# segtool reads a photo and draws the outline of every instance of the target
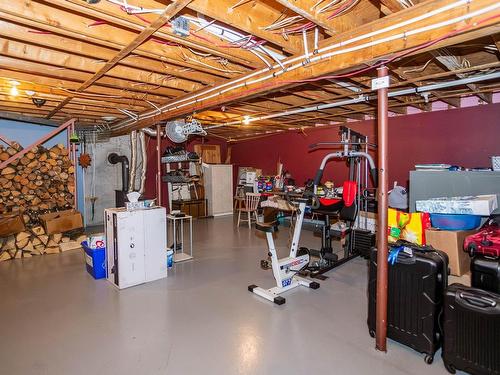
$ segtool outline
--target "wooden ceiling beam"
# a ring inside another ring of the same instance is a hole
[[[128,55],[141,45],[148,39],[167,22],[193,0],[176,0],[166,7],[156,20],[145,28],[128,44],[124,47],[109,60],[96,72],[81,85],[77,90],[78,92],[82,92],[99,80],[108,72],[119,63],[122,59]],[[73,96],[69,96],[48,114],[47,118],[49,118],[59,111],[65,105],[70,102]]]
[[[83,57],[62,52],[12,40],[0,39],[0,55],[59,67],[94,74],[105,66],[105,62],[101,60]],[[194,90],[200,89],[204,86],[196,82],[170,76],[167,74],[160,74],[143,70],[118,65],[111,68],[106,72],[106,76],[123,80],[139,82],[152,87],[163,87],[190,92]],[[96,80],[100,78],[96,76]]]
[[[63,37],[55,34],[45,34],[42,36],[38,34],[34,34],[31,29],[20,24],[0,20],[0,37],[10,40],[21,42],[46,48],[52,51],[56,50],[73,56],[96,59],[101,61],[106,60],[110,60],[116,53],[115,49],[100,46],[94,43],[89,43],[67,37]],[[195,82],[199,82],[203,84],[213,84],[221,81],[221,77],[199,71],[190,72],[185,68],[170,64],[162,60],[158,60],[133,54],[120,60],[120,65],[147,72],[151,72],[170,75]]]
[[[343,6],[342,2],[338,7],[334,8],[329,12],[318,13],[319,7],[314,8],[314,5],[319,2],[316,0],[275,0],[279,3],[309,21],[314,23],[324,29],[328,34],[333,35],[340,32],[344,32],[377,19],[380,18],[380,12],[375,5],[368,0],[361,0],[344,14],[331,19],[329,18],[335,10],[339,9]]]
[[[48,76],[44,76],[36,72],[30,73],[12,69],[8,70],[0,65],[0,76],[19,81],[22,83],[18,88],[20,90],[32,90],[36,92],[45,92],[59,95],[66,97],[69,91],[74,92],[80,83]],[[78,96],[84,98],[98,99],[108,103],[134,104],[147,105],[148,109],[152,107],[145,102],[146,99],[156,104],[165,98],[147,93],[130,91],[107,87],[93,86],[84,93],[79,94]],[[16,60],[16,63],[20,62]]]
[[[302,51],[302,45],[300,36],[292,35],[288,35],[288,41],[280,34],[265,30],[264,27],[268,26],[281,17],[281,13],[264,2],[258,1],[253,1],[234,7],[237,2],[236,0],[217,0],[215,7],[213,0],[195,0],[188,5],[188,8],[232,27],[238,29],[262,39],[270,42],[282,48],[287,52],[294,54]]]
[[[440,49],[431,52],[431,53],[439,63],[442,66],[449,71],[453,71],[459,68],[453,61],[460,59],[453,55],[448,55],[447,51],[439,50]],[[487,103],[491,103],[492,97],[481,93],[477,95],[480,99]],[[472,91],[478,91],[478,85],[473,83],[465,85]],[[459,78],[465,78],[466,75],[459,73],[455,75]]]
[[[479,16],[469,17],[467,30],[463,28],[463,24],[444,24],[442,22],[497,4],[496,0],[478,0],[471,3],[460,5],[453,9],[433,15],[426,19],[415,21],[412,25],[394,29],[389,33],[393,35],[417,29],[421,32],[417,34],[406,34],[405,38],[395,39],[388,43],[373,44],[376,39],[384,37],[371,38],[372,43],[369,48],[351,49],[356,44],[351,45],[350,49],[340,54],[322,59],[293,70],[289,69],[284,72],[279,68],[258,74],[254,73],[250,80],[256,84],[248,83],[244,85],[231,89],[231,84],[225,86],[224,91],[204,101],[203,97],[208,95],[205,90],[198,92],[199,97],[191,104],[180,107],[172,105],[170,111],[156,115],[152,112],[150,117],[141,119],[137,121],[126,121],[115,124],[114,128],[115,134],[122,134],[134,129],[145,127],[164,119],[173,118],[221,105],[228,102],[259,95],[263,93],[277,90],[311,78],[319,77],[332,72],[353,68],[410,48],[422,45],[443,36],[448,35],[447,39],[441,40],[433,46],[425,46],[428,50],[491,34],[495,29],[495,25],[499,23],[498,11],[492,10],[485,12]],[[393,16],[389,16],[358,28],[354,31],[329,38],[319,45],[321,49],[347,40],[354,37],[363,35],[410,20],[453,2],[453,0],[431,0],[417,6],[404,10]],[[438,25],[431,29],[423,28],[430,25]],[[259,79],[265,79],[265,83],[259,82]],[[238,82],[244,81],[244,75]],[[186,98],[192,97],[191,93]],[[455,33],[453,37],[449,35]]]
[[[54,7],[30,0],[20,1],[0,2],[0,19],[7,20],[36,28],[45,32],[49,32],[92,43],[117,50],[121,50],[137,36],[135,32],[106,25],[102,25],[98,27],[86,27],[96,20],[76,14],[65,12],[54,18]],[[179,47],[160,44],[153,41],[148,41],[134,51],[135,54],[163,61],[168,63],[186,67],[229,78],[236,76],[230,71],[246,71],[243,67],[229,62],[226,71],[215,69],[193,62],[202,58],[183,47],[181,55]],[[186,57],[194,60],[187,61]],[[38,36],[43,38],[43,34]]]
[[[71,89],[77,91],[81,84],[91,77],[92,74],[71,69],[43,64],[0,55],[0,68],[32,74],[34,76],[38,75],[52,78],[56,78],[63,81],[70,81],[80,84],[76,87]],[[135,82],[119,79],[107,77],[101,77],[94,87],[98,88],[98,86],[106,87],[110,89],[126,90],[132,92],[148,94],[149,90],[145,89],[143,85],[139,85]],[[176,97],[183,93],[183,91],[164,87],[160,87],[155,90],[150,90],[154,92],[150,97],[155,97],[160,100]]]
[[[95,4],[91,4],[78,0],[44,0],[47,2],[63,9],[83,14],[92,18],[128,29],[141,32],[145,27],[144,22],[138,18],[128,14],[115,5],[105,1]],[[219,47],[212,43],[202,42],[192,35],[186,37],[182,37],[174,33],[170,27],[163,27],[154,33],[154,37],[166,41],[220,57],[248,67],[263,66],[262,61],[248,51],[243,49],[231,49]],[[145,8],[151,8],[146,2],[142,1],[141,6]],[[143,14],[140,19],[148,19],[149,14]],[[165,4],[160,4],[156,3],[157,8],[163,8]],[[153,22],[155,16],[150,18]]]

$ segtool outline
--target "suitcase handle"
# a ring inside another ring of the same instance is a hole
[[[459,295],[461,299],[465,300],[467,302],[472,305],[479,307],[495,307],[497,303],[493,300],[485,297],[480,297],[473,295],[469,293],[461,292]]]

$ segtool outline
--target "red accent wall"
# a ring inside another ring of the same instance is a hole
[[[145,197],[152,199],[156,197],[156,178],[157,168],[156,137],[152,137],[146,136],[148,161],[147,164],[145,190]],[[221,161],[224,162],[227,154],[227,143],[220,139],[212,138],[205,138],[203,144],[216,144],[221,146]],[[202,143],[201,139],[195,138],[182,145],[184,145],[188,151],[194,151],[194,145]],[[163,153],[168,146],[174,146],[176,145],[166,138],[162,138],[161,147],[161,153]],[[166,207],[167,197],[167,184],[162,182],[162,205]]]
[[[410,170],[413,170],[416,163],[446,163],[468,167],[491,167],[490,155],[500,155],[500,103],[464,108],[393,117],[389,118],[389,175],[390,187],[395,179],[402,185],[407,185]],[[237,167],[242,166],[262,168],[264,174],[276,174],[276,162],[280,159],[286,169],[292,173],[298,185],[302,185],[307,178],[313,178],[321,160],[329,151],[325,149],[312,151],[307,148],[310,144],[322,141],[338,140],[338,126],[305,130],[307,135],[297,132],[289,132],[260,139],[242,142],[232,145],[232,163]],[[332,161],[326,166],[324,178],[333,179],[336,185],[340,185],[347,178],[347,167],[343,161]],[[375,141],[376,124],[375,120],[348,123],[344,125],[371,137],[370,141]]]

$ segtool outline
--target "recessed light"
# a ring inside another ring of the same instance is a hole
[[[20,85],[20,82],[14,80],[10,80],[9,83],[14,86]]]
[[[29,96],[33,96],[37,93],[35,91],[29,90],[25,90],[25,93]]]

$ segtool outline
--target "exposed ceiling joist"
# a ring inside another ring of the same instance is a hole
[[[500,22],[500,4],[495,0],[478,0],[471,3],[459,2],[452,0],[433,0],[405,10],[363,26],[351,32],[332,37],[320,44],[320,54],[310,57],[309,62],[302,56],[288,59],[284,63],[287,67],[286,72],[277,67],[271,71],[259,71],[232,81],[220,87],[202,90],[194,94],[187,95],[182,102],[174,101],[165,105],[163,114],[147,113],[138,122],[126,121],[114,125],[114,134],[119,134],[150,125],[165,119],[177,117],[233,101],[239,100],[300,83],[308,79],[351,68],[383,58],[389,55],[417,47],[429,50],[494,33],[496,29],[494,25]],[[353,42],[347,47],[347,41],[357,37],[359,41]],[[466,27],[461,20],[467,19]],[[409,50],[414,54],[418,50]],[[430,45],[430,40],[437,44]]]
[[[110,70],[125,57],[128,55],[143,43],[150,37],[170,19],[174,16],[193,0],[176,0],[165,8],[163,12],[154,22],[149,25],[131,42],[117,53],[113,58],[109,60],[91,77],[84,82],[77,90],[79,92],[83,91],[92,85],[92,84],[100,79]],[[46,116],[49,119],[62,108],[71,101],[72,96],[69,96],[64,100]]]
[[[336,6],[332,7],[329,11],[321,11],[321,4],[316,0],[275,0],[279,3],[309,21],[323,28],[328,34],[333,35],[336,33],[343,32],[379,18],[378,12],[375,6],[368,0],[348,0],[341,2]]]
[[[147,21],[150,15],[144,14],[138,18],[128,14],[115,5],[105,1],[95,4],[90,4],[81,0],[45,0],[49,3],[57,6],[69,11],[75,11],[111,25],[116,25],[127,29],[141,32],[147,25],[143,20]],[[210,43],[191,35],[183,37],[176,34],[168,28],[163,27],[155,32],[155,38],[197,50],[201,52],[212,54],[249,67],[255,67],[263,64],[256,56],[245,50],[237,50],[218,47],[215,43]],[[163,4],[154,3],[156,6],[163,7]],[[153,22],[155,15],[151,15],[151,22]],[[145,8],[150,4],[142,3]]]

